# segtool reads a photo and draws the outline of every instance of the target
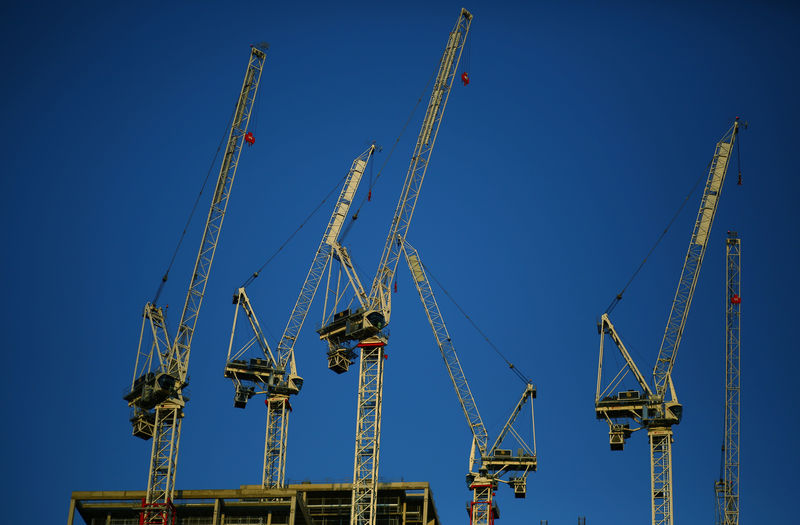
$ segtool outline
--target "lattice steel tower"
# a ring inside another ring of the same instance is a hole
[[[134,435],[143,439],[153,439],[146,496],[141,517],[141,524],[165,524],[174,522],[174,508],[171,503],[174,491],[183,409],[187,400],[183,392],[187,384],[188,367],[191,345],[242,148],[245,142],[253,144],[254,138],[247,130],[266,56],[265,47],[253,46],[235,110],[199,250],[191,277],[175,340],[169,337],[162,308],[153,303],[147,303],[144,308],[142,325],[132,384],[124,398],[133,410],[131,421]]]
[[[740,281],[741,245],[737,232],[729,232],[726,244],[726,283],[725,306],[726,335],[725,350],[726,361],[725,376],[725,403],[724,440],[722,449],[723,461],[721,479],[715,482],[716,506],[716,524],[721,525],[739,525],[739,471],[740,419],[740,333],[741,287]]]

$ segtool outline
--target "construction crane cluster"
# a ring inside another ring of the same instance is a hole
[[[377,486],[380,458],[384,367],[392,309],[392,289],[401,259],[406,262],[471,435],[465,483],[472,496],[467,508],[470,525],[491,525],[498,516],[495,494],[500,483],[510,486],[516,498],[526,497],[528,475],[538,470],[533,404],[537,391],[532,381],[515,369],[525,385],[505,424],[491,440],[443,317],[419,251],[411,245],[408,234],[455,79],[469,84],[468,72],[457,74],[474,16],[462,8],[445,44],[410,161],[372,282],[366,288],[342,239],[363,177],[378,148],[374,143],[354,158],[348,170],[298,296],[277,345],[270,345],[247,292],[248,281],[233,294],[234,315],[223,375],[233,383],[234,407],[243,409],[254,396],[265,396],[266,414],[262,487],[285,488],[289,423],[293,399],[303,387],[294,350],[315,298],[322,294],[322,321],[317,333],[324,345],[328,369],[341,375],[358,361],[358,380],[350,525],[375,525],[377,517]],[[252,46],[176,335],[171,338],[158,297],[145,305],[132,382],[123,397],[130,408],[133,436],[152,441],[146,497],[142,502],[140,523],[165,525],[175,523],[174,490],[191,346],[243,145],[256,142],[248,127],[266,57],[266,45]],[[650,381],[640,371],[606,311],[598,323],[600,342],[595,401],[595,418],[608,422],[610,449],[623,450],[627,439],[637,430],[646,430],[650,445],[652,525],[674,525],[672,458],[673,427],[681,422],[682,411],[672,374],[740,124],[737,119],[716,145],[687,252]],[[727,242],[726,332],[726,366],[723,467],[715,486],[718,525],[739,524],[739,386],[740,242],[737,234],[730,232]],[[604,383],[605,341],[609,336],[625,362],[610,382]],[[527,406],[530,410],[530,432],[520,432],[514,427]],[[623,380],[630,375],[637,382],[634,389],[623,389]],[[504,445],[507,439],[516,440],[516,452]]]

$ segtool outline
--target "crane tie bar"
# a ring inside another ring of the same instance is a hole
[[[704,173],[700,175],[669,222],[632,275],[620,292],[615,297],[608,306],[604,313],[610,314],[617,305],[622,299],[625,292],[641,270],[649,258],[671,227],[700,183],[704,178],[710,167],[711,163],[709,162]]]
[[[533,382],[515,365],[508,360],[498,348],[478,326],[473,320],[455,300],[447,290],[424,263],[421,260],[420,263],[427,273],[445,294],[468,321],[484,339],[495,352],[506,364],[511,371],[525,384],[529,384]]]
[[[168,279],[169,273],[173,265],[180,247],[181,246],[205,188],[218,158],[220,152],[225,142],[232,124],[236,108],[235,106],[229,120],[210,165],[206,176],[202,184],[193,206],[172,256],[155,294],[152,304],[156,304]]]

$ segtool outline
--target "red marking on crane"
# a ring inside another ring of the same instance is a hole
[[[467,86],[469,83],[469,77],[467,72],[463,72],[461,76],[461,79],[464,86]]]
[[[368,201],[371,201],[371,196],[372,192],[371,189],[369,189],[368,194]]]
[[[398,289],[397,285],[397,281],[395,281],[394,284],[394,293],[397,293]]]
[[[252,132],[247,132],[244,138],[245,141],[251,146],[254,144],[255,140],[254,136]]]
[[[734,304],[740,304],[741,302],[741,298],[738,294],[734,294],[731,298],[731,303]]]
[[[386,360],[388,359],[388,354],[383,354],[383,359]]]
[[[381,341],[365,341],[355,345],[358,347],[364,348],[368,348],[381,347],[386,346],[386,343]]]

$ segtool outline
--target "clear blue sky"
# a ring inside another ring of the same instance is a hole
[[[800,227],[797,167],[799,8],[789,2],[609,3],[475,2],[469,48],[470,85],[453,90],[409,236],[430,269],[505,354],[537,383],[536,417],[540,470],[529,478],[527,500],[515,500],[507,486],[497,492],[504,524],[570,524],[581,514],[593,525],[646,523],[649,519],[649,462],[645,435],[635,434],[622,454],[609,451],[606,425],[594,419],[593,403],[598,345],[595,321],[629,277],[711,158],[715,143],[737,114],[752,124],[740,137],[744,185],[736,186],[736,163],[731,167],[673,377],[686,411],[674,443],[675,512],[678,523],[713,522],[713,482],[719,474],[723,407],[724,231],[739,230],[743,248],[741,507],[744,523],[789,523],[797,470],[796,370],[800,369],[794,314],[800,291],[796,280]],[[0,6],[3,181],[7,203],[2,207],[3,353],[3,486],[9,502],[3,522],[61,523],[73,490],[144,490],[150,445],[131,436],[123,390],[130,384],[143,304],[152,298],[233,108],[252,41],[271,43],[252,127],[257,143],[243,153],[189,364],[192,388],[181,443],[177,488],[229,488],[261,482],[264,416],[260,401],[241,411],[232,408],[232,386],[221,376],[232,318],[231,292],[289,236],[372,139],[385,146],[379,167],[432,74],[461,3],[338,3],[44,3]],[[470,436],[407,271],[400,269],[386,373],[380,479],[430,482],[444,524],[467,522],[465,475]],[[313,309],[296,352],[305,387],[293,404],[287,472],[290,481],[350,481],[352,474],[356,373],[338,377],[325,368],[324,347],[313,331],[321,310]],[[614,313],[614,321],[645,371],[653,366],[700,198],[697,192]],[[440,303],[490,432],[497,432],[523,387],[442,294]],[[260,318],[272,334],[281,333],[329,213],[327,204],[249,289]],[[350,239],[354,256],[369,280],[379,255],[422,116],[416,113]],[[199,239],[197,223],[176,263],[163,300],[179,310]]]

